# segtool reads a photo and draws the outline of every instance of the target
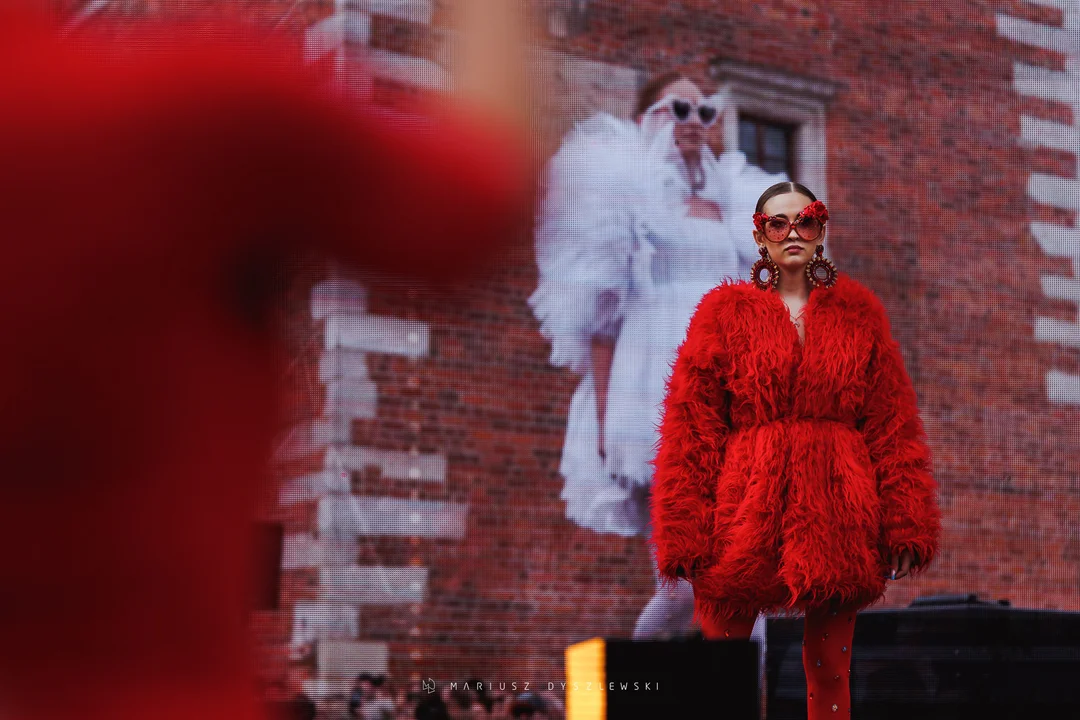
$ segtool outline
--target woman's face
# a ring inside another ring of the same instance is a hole
[[[677,122],[669,106],[656,111],[658,115],[670,122],[674,123],[674,140],[681,154],[690,155],[700,153],[702,146],[706,139],[706,130],[696,112],[692,112],[688,120],[684,122]],[[704,95],[695,83],[687,79],[680,79],[664,87],[659,96],[661,100],[666,97],[673,97],[689,101],[696,107],[704,100]]]
[[[816,241],[807,241],[801,238],[792,226],[785,241],[779,243],[768,241],[760,231],[754,230],[754,237],[759,247],[763,245],[767,247],[769,255],[775,264],[786,271],[801,272],[814,255],[816,247],[824,242],[825,230]],[[793,221],[800,211],[814,201],[800,193],[791,192],[777,195],[769,199],[763,206],[763,212],[771,216],[781,216]]]

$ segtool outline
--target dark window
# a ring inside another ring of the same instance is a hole
[[[746,154],[748,162],[758,166],[768,172],[785,172],[789,178],[796,178],[796,171],[794,157],[794,139],[797,126],[779,123],[752,116],[739,116],[739,150]]]

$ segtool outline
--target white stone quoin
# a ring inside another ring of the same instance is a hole
[[[1080,228],[1068,227],[1041,222],[1033,222],[1031,226],[1031,230],[1036,240],[1047,255],[1058,257],[1070,258],[1073,262],[1073,274],[1080,277]]]
[[[373,15],[383,15],[419,24],[430,25],[432,21],[434,12],[434,0],[360,0],[361,8]]]
[[[360,539],[381,536],[459,538],[465,533],[467,505],[376,496],[358,497],[351,495],[351,476],[374,466],[385,479],[445,483],[447,471],[444,455],[352,445],[352,420],[377,418],[378,389],[368,373],[368,352],[419,357],[429,354],[429,330],[425,323],[369,314],[365,287],[332,269],[330,279],[312,289],[311,312],[313,319],[322,321],[325,348],[319,360],[319,380],[326,389],[323,416],[293,429],[279,450],[280,457],[300,458],[322,451],[322,469],[284,482],[280,503],[318,502],[317,527],[310,533],[289,534],[284,540],[283,568],[292,570],[311,569],[319,571],[320,600],[297,604],[293,616],[292,651],[299,654],[314,651],[317,662],[317,678],[304,684],[311,697],[320,698],[331,692],[348,692],[357,672],[386,673],[390,659],[386,643],[363,641],[360,619],[363,605],[411,605],[423,602],[427,588],[427,567],[357,566]]]
[[[995,17],[998,35],[1015,42],[1060,53],[1066,57],[1066,69],[1061,71],[1019,62],[1013,63],[1013,86],[1017,94],[1066,104],[1072,109],[1074,119],[1080,118],[1080,3],[1076,0],[1028,0],[1033,3],[1062,9],[1063,27],[1051,27],[998,12]],[[1017,143],[1030,148],[1042,147],[1072,153],[1080,163],[1080,130],[1076,127],[1023,115],[1020,119],[1021,133]],[[1052,207],[1075,211],[1080,209],[1080,181],[1036,172],[1029,176],[1026,193],[1034,201]],[[1080,228],[1033,221],[1030,230],[1045,254],[1056,257],[1068,258],[1072,261],[1074,274],[1080,273]],[[1080,324],[1038,315],[1033,323],[1036,340],[1080,349]],[[1046,377],[1047,399],[1056,404],[1080,405],[1080,377],[1051,368]],[[1080,304],[1080,286],[1074,278],[1044,275],[1041,284],[1046,297]]]
[[[1067,125],[1025,115],[1021,119],[1021,138],[1030,146],[1041,146],[1053,149],[1074,152],[1080,145],[1080,130],[1075,126]]]
[[[333,493],[347,493],[350,488],[350,479],[347,473],[331,470],[324,470],[319,472],[300,476],[289,481],[283,486],[279,499],[279,503],[284,506],[298,503],[315,501],[326,495]]]
[[[329,446],[326,451],[323,465],[330,471],[362,472],[369,466],[377,467],[383,477],[390,479],[444,483],[446,479],[447,465],[446,457],[441,454],[413,452],[383,449],[343,444]]]
[[[320,537],[330,537],[342,539],[354,539],[360,536],[389,536],[462,539],[465,534],[468,506],[464,504],[438,501],[427,501],[371,496],[329,495],[319,500],[318,517]]]
[[[359,610],[357,606],[339,603],[316,601],[306,601],[295,604],[292,642],[295,647],[316,641],[331,640],[355,640],[358,634]]]
[[[311,26],[305,31],[304,46],[304,60],[308,63],[314,63],[327,56],[339,53],[348,41],[353,44],[366,45],[370,42],[371,28],[371,20],[369,15],[362,13],[352,13],[338,12]]]
[[[387,646],[383,643],[371,643],[343,640],[321,642],[318,666],[320,675],[332,677],[354,677],[359,673],[385,667],[387,660]]]
[[[369,380],[349,378],[334,378],[325,384],[327,400],[327,405],[332,407],[335,413],[345,418],[356,419],[372,419],[376,417],[378,397],[378,390],[375,384]]]
[[[428,353],[429,333],[426,323],[373,315],[345,313],[331,313],[326,317],[325,344],[328,351],[340,347],[377,353],[421,357]]]
[[[357,556],[357,546],[355,540],[339,537],[318,537],[305,533],[287,535],[284,539],[282,567],[288,569],[312,568],[327,566],[346,566],[355,563]]]
[[[368,373],[368,352],[422,358],[430,353],[430,333],[426,323],[369,314],[366,288],[334,266],[327,280],[314,288],[310,299],[312,319],[322,322],[324,350],[319,362],[319,379],[325,390],[324,415],[294,429],[279,450],[279,456],[296,459],[323,451],[322,470],[290,479],[281,490],[280,503],[318,502],[318,521],[314,532],[289,535],[285,540],[283,566],[289,569],[318,569],[320,600],[296,605],[293,620],[293,648],[308,647],[316,651],[317,677],[305,683],[305,691],[316,700],[334,692],[348,693],[358,672],[388,673],[390,648],[383,642],[364,642],[360,618],[364,604],[412,606],[425,600],[428,575],[426,567],[357,566],[358,543],[374,536],[460,538],[465,533],[467,506],[459,503],[351,496],[350,475],[375,466],[385,479],[445,484],[447,472],[445,455],[356,446],[352,445],[352,421],[378,418],[378,389]],[[408,86],[437,91],[451,90],[449,73],[436,62],[371,47],[373,21],[378,15],[421,25],[432,25],[435,0],[335,0],[335,14],[308,30],[304,53],[310,62],[334,58],[338,89],[359,83],[368,98],[372,85],[367,73]],[[357,61],[364,63],[363,78],[351,78]]]
[[[312,318],[322,319],[331,313],[338,312],[359,314],[367,312],[367,291],[361,284],[356,281],[346,278],[339,274],[334,274],[329,278],[313,287],[310,301]]]
[[[333,348],[322,353],[319,365],[319,377],[321,381],[326,382],[341,378],[349,378],[359,380],[369,380],[369,375],[365,352],[343,348]]]
[[[331,601],[360,605],[370,604],[387,605],[420,603],[424,601],[427,585],[428,569],[424,567],[349,566],[345,567],[325,567],[320,569],[320,584],[324,598]]]
[[[1077,44],[1080,39],[1075,33],[1063,28],[1050,27],[1024,19],[997,13],[996,18],[998,34],[1019,43],[1063,53],[1075,55],[1078,49]]]

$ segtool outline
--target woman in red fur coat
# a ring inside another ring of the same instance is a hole
[[[806,614],[804,654],[810,718],[848,716],[850,654],[856,611],[883,598],[887,581],[925,570],[939,550],[940,516],[930,458],[914,390],[882,304],[869,289],[834,268],[821,254],[829,212],[804,185],[787,182],[770,187],[758,201],[754,235],[762,254],[751,281],[726,281],[703,297],[674,363],[665,398],[651,507],[652,537],[661,575],[669,586],[686,577],[694,587],[697,617],[707,638],[747,638],[759,613]]]

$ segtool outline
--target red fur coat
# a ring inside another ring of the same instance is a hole
[[[842,272],[833,288],[812,290],[805,312],[805,341],[801,341],[782,297],[746,281],[725,283],[706,295],[695,313],[668,382],[651,501],[652,538],[662,582],[669,586],[685,575],[693,584],[700,618],[776,612],[792,614],[835,601],[864,607],[883,597],[891,554],[909,550],[914,556],[913,574],[926,568],[937,553],[941,523],[929,453],[913,388],[881,302],[866,288]]]

